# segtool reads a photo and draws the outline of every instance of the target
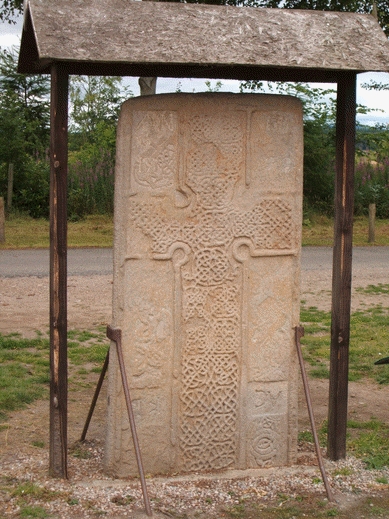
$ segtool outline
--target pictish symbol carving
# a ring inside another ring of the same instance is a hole
[[[176,168],[177,156],[175,141],[175,137],[177,129],[177,122],[175,112],[162,111],[149,111],[145,112],[136,112],[135,123],[136,130],[133,134],[133,164],[132,166],[133,176],[137,186],[142,186],[153,190],[157,190],[162,188],[173,187],[174,177],[174,172]],[[141,154],[138,150],[142,150]]]
[[[251,424],[252,435],[249,435],[249,457],[251,460],[251,466],[256,466],[265,467],[274,465],[274,461],[279,453],[279,443],[278,439],[280,428],[280,420],[276,417],[267,416],[258,419]]]
[[[245,138],[246,124],[244,111],[213,116],[195,115],[187,123],[189,128],[183,183],[193,197],[190,210],[174,208],[174,217],[159,216],[158,202],[145,202],[135,196],[129,199],[128,215],[133,225],[151,240],[151,253],[155,259],[172,259],[173,251],[180,247],[187,257],[179,266],[180,281],[175,283],[176,297],[181,303],[178,316],[181,336],[174,340],[179,341],[180,361],[179,431],[178,438],[185,470],[198,470],[221,469],[234,465],[237,457],[237,429],[240,374],[239,366],[242,344],[243,259],[234,254],[234,243],[248,245],[251,255],[258,256],[275,250],[289,255],[292,248],[291,209],[290,203],[281,197],[265,198],[245,212],[232,209],[231,203],[238,181],[244,184]],[[252,447],[252,454],[262,466],[272,459],[274,449],[270,437],[273,428],[271,424],[265,428],[270,436],[258,437]],[[151,170],[160,166],[150,163],[138,165],[135,173],[138,184],[148,182],[151,189],[158,185],[159,174],[154,177]]]

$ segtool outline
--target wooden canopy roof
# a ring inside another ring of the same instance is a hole
[[[337,81],[338,71],[389,71],[389,42],[373,16],[353,13],[272,9],[175,3],[143,2],[128,0],[27,0],[19,61],[19,73],[49,73],[51,62],[65,62],[69,74],[183,77],[323,81]]]

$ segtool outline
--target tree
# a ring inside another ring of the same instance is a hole
[[[306,9],[328,11],[355,12],[362,13],[373,13],[374,2],[375,4],[379,23],[389,37],[389,0],[377,0],[373,2],[373,0],[247,0],[246,5],[251,5],[261,7],[295,9]]]
[[[13,18],[16,14],[20,14],[23,9],[23,0],[2,0],[0,4],[0,21],[7,21],[10,23],[14,23]]]
[[[128,87],[124,86],[121,77],[85,76],[73,76],[70,81],[70,105],[69,144],[69,216],[74,219],[90,213],[113,213],[113,173],[115,160],[116,130],[121,104],[132,95]]]
[[[0,109],[2,114],[1,123],[5,125],[2,134],[7,143],[5,147],[8,155],[8,160],[16,161],[17,156],[12,156],[13,152],[19,156],[22,151],[30,155],[41,155],[45,153],[49,143],[49,131],[50,113],[49,104],[50,82],[49,77],[42,75],[26,75],[17,73],[18,52],[15,46],[8,50],[0,50]],[[13,151],[14,146],[8,137],[19,134],[20,139],[16,137],[17,151]],[[11,134],[6,132],[9,126],[14,127],[15,133]]]
[[[320,88],[304,83],[289,83],[277,82],[264,84],[257,81],[248,81],[241,83],[241,91],[255,91],[275,93],[297,97],[302,101],[304,118],[304,203],[306,212],[311,210],[330,215],[333,213],[334,174],[335,148],[335,123],[336,113],[335,90]]]
[[[49,99],[50,83],[47,76],[36,75],[25,75],[17,73],[17,51],[14,47],[9,50],[0,50],[0,192],[6,192],[8,164],[14,164],[14,204],[18,209],[28,211],[33,217],[48,216],[48,197],[49,169],[46,157],[49,144]]]
[[[122,77],[102,76],[72,76],[70,82],[70,100],[71,104],[70,127],[71,132],[81,134],[84,142],[91,142],[95,138],[97,129],[102,124],[115,127],[118,119],[120,107],[123,101],[127,99],[131,94],[130,90],[122,84]]]

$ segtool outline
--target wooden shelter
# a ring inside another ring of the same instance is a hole
[[[140,2],[128,0],[28,0],[25,5],[25,15],[19,62],[19,72],[51,74],[51,115],[50,268],[50,333],[51,355],[50,428],[50,471],[53,476],[67,477],[67,225],[66,221],[67,171],[68,74],[215,78],[222,79],[332,82],[337,84],[337,143],[335,195],[335,233],[333,259],[333,277],[328,452],[332,459],[343,458],[346,453],[348,350],[349,344],[352,248],[353,187],[355,144],[356,74],[368,71],[389,71],[389,43],[373,16],[348,13],[268,9],[174,3]]]

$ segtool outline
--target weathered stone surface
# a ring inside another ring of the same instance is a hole
[[[299,323],[299,277],[302,188],[302,112],[299,100],[280,96],[220,94],[175,94],[132,99],[124,103],[119,123],[116,176],[113,325],[122,329],[124,353],[145,469],[147,473],[160,473],[258,467],[289,464],[295,459],[297,432],[297,369],[293,327]],[[137,472],[114,347],[112,351],[109,386],[109,407],[106,469],[122,477]]]

